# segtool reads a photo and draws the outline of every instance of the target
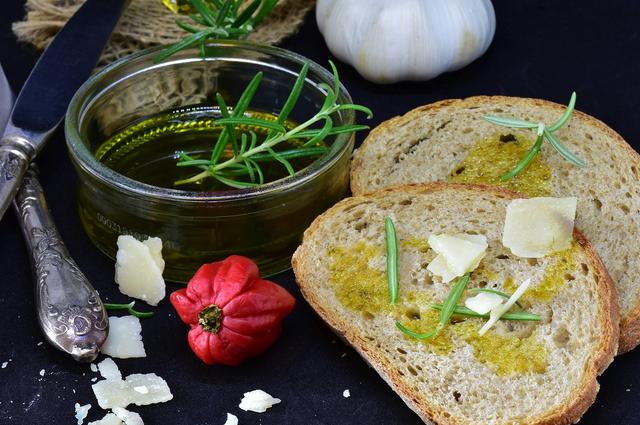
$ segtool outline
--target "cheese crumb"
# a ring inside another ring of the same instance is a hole
[[[106,409],[116,407],[120,407],[124,408],[131,404],[140,406],[164,402],[171,400],[173,396],[165,380],[153,373],[147,374],[132,374],[127,376],[125,380],[119,379],[106,379],[98,382],[92,385],[92,389],[101,408]],[[147,392],[136,391],[135,387],[147,387]]]
[[[42,378],[45,374],[45,369],[41,369],[39,373],[39,374]]]
[[[109,331],[108,336],[101,349],[101,353],[117,358],[136,358],[147,357],[141,335],[141,324],[139,318],[131,315],[120,317],[109,317]]]
[[[150,238],[142,242],[129,235],[120,235],[117,240],[118,250],[116,255],[115,280],[123,294],[142,300],[155,307],[165,296],[166,288],[162,275],[164,268],[164,261],[161,256],[162,242],[160,238]]]
[[[238,419],[235,415],[228,413],[227,414],[227,418],[225,423],[223,424],[226,425],[238,425]]]
[[[118,407],[114,407],[112,410],[115,415],[124,422],[125,425],[144,425],[143,421],[141,417],[138,413],[129,411],[123,408]]]
[[[104,416],[101,420],[97,421],[90,422],[88,425],[123,425],[123,422],[113,413],[108,413],[108,414]]]
[[[142,385],[144,386],[137,386],[132,389],[135,389],[133,390],[142,394],[148,394],[149,390],[146,386]]]
[[[74,408],[75,406],[75,417],[77,420],[77,425],[82,425],[84,421],[88,414],[88,411],[92,408],[91,404],[87,404],[82,406],[78,403],[75,403]]]
[[[528,288],[531,283],[531,279],[529,278],[522,283],[516,290],[514,293],[504,304],[500,304],[496,306],[491,310],[489,319],[478,332],[480,336],[484,335],[502,316],[504,314],[515,304]]]
[[[258,389],[245,393],[239,405],[239,408],[245,411],[250,411],[258,413],[262,413],[276,404],[280,403],[282,401],[278,398],[274,398],[270,395],[262,390]]]
[[[350,391],[349,389],[345,389],[342,394],[344,398],[349,398],[351,396]]]
[[[98,364],[98,368],[102,377],[108,380],[121,380],[122,376],[117,366],[113,360],[109,358],[106,358]]]
[[[437,255],[434,259],[426,268],[435,275],[441,277],[443,282],[446,283],[469,272],[473,271],[484,257],[488,246],[486,237],[482,235],[458,234],[451,235],[445,234],[431,235],[428,240],[430,247],[435,251]]]
[[[496,294],[492,293],[481,292],[476,295],[465,300],[465,306],[471,310],[479,314],[486,314],[496,307],[503,303],[504,299],[500,296]]]
[[[7,361],[6,361],[2,363],[1,368],[3,369],[7,367],[8,363]]]
[[[90,370],[93,372],[97,372],[98,370],[97,366],[93,363],[91,363],[90,366]]]
[[[564,250],[569,248],[573,239],[573,231],[577,205],[577,198],[573,197],[563,198],[540,197],[528,199],[515,199],[508,204],[507,208],[502,240],[503,245],[511,250],[514,255],[525,258],[540,258],[552,253]]]

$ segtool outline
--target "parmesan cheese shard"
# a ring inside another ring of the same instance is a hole
[[[88,411],[92,408],[91,404],[82,405],[82,407],[79,403],[75,403],[74,407],[75,409],[75,417],[77,421],[77,425],[82,425],[84,421],[88,414]]]
[[[139,406],[165,402],[171,400],[173,396],[165,380],[153,373],[147,374],[134,374],[127,376],[125,380],[107,379],[98,382],[92,385],[92,389],[101,408],[106,409],[117,407],[125,408],[132,403]],[[148,388],[146,392],[137,391],[135,388],[144,387]]]
[[[438,254],[428,266],[427,269],[435,275],[441,277],[443,282],[446,283],[469,272],[473,271],[477,267],[484,256],[488,245],[485,235],[457,234],[452,235],[444,234],[439,235],[431,235],[428,241],[431,248]]]
[[[115,280],[119,286],[119,290],[124,294],[144,301],[151,305],[155,306],[165,297],[166,289],[162,275],[164,268],[164,261],[161,256],[162,242],[159,238],[150,238],[142,242],[129,235],[120,235],[117,240],[118,250],[116,255]]]
[[[123,425],[123,422],[113,413],[109,413],[106,415],[101,419],[97,421],[90,422],[88,425]]]
[[[119,381],[122,380],[122,376],[117,366],[113,360],[109,358],[106,358],[98,364],[98,369],[102,377],[108,380],[115,380]]]
[[[489,313],[492,309],[500,305],[504,300],[502,297],[496,294],[492,293],[481,292],[474,296],[470,297],[465,300],[465,306],[471,310],[479,314],[485,314]]]
[[[245,393],[239,405],[239,408],[245,411],[250,411],[258,413],[262,413],[272,406],[281,402],[281,400],[277,398],[274,398],[270,395],[262,390],[258,389]]]
[[[154,262],[161,272],[163,272],[165,267],[165,262],[162,256],[162,248],[163,246],[161,238],[155,237],[153,238],[149,238],[144,241],[143,240],[143,244],[147,246]]]
[[[125,425],[145,425],[141,417],[138,413],[129,411],[123,408],[117,407],[113,407],[113,412],[119,419],[123,421]]]
[[[563,198],[540,197],[528,199],[516,199],[510,202],[507,207],[502,242],[505,247],[509,248],[514,255],[526,258],[540,258],[550,254],[570,248],[573,238],[573,231],[577,205],[577,198],[573,197]]]
[[[345,398],[349,398],[351,396],[350,391],[349,389],[345,389],[343,392],[343,397]]]
[[[133,390],[142,394],[146,394],[150,391],[149,390],[146,386],[137,386],[132,389],[135,389]]]
[[[228,413],[227,414],[227,418],[225,423],[223,424],[226,425],[238,425],[238,419],[235,415]]]
[[[109,317],[109,331],[108,336],[101,349],[102,353],[115,358],[135,358],[146,357],[146,353],[144,347],[141,334],[141,325],[140,321],[137,317],[129,315],[121,317]]]
[[[515,304],[528,288],[531,283],[531,279],[529,278],[522,283],[516,290],[512,296],[503,304],[499,304],[492,308],[489,319],[478,332],[480,336],[484,335],[502,316],[504,314]]]

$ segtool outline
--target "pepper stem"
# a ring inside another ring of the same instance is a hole
[[[216,334],[219,330],[221,325],[222,315],[222,311],[216,304],[212,304],[202,310],[199,314],[199,325],[206,331]]]

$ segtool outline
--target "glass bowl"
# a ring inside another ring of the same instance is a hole
[[[78,206],[82,226],[95,245],[110,257],[115,258],[117,236],[127,234],[143,239],[152,236],[163,239],[163,256],[166,262],[165,279],[186,282],[201,264],[222,259],[231,254],[244,255],[256,261],[263,275],[271,275],[289,269],[291,255],[299,243],[303,232],[313,219],[347,194],[349,161],[355,138],[352,133],[338,135],[333,138],[327,152],[295,175],[253,188],[222,191],[202,192],[163,188],[141,183],[114,171],[97,160],[94,155],[101,144],[124,128],[146,117],[177,108],[195,105],[215,105],[215,92],[221,92],[229,105],[233,105],[254,75],[261,70],[265,75],[250,108],[277,113],[281,109],[304,63],[309,63],[310,67],[300,98],[289,118],[296,122],[305,121],[319,110],[325,97],[321,84],[332,83],[332,74],[324,68],[300,55],[282,49],[241,42],[220,42],[207,45],[205,58],[200,57],[197,49],[185,50],[157,65],[153,60],[160,50],[152,48],[119,60],[96,74],[81,87],[72,100],[66,115],[65,130],[69,153],[79,177]],[[354,124],[354,111],[341,111],[332,117],[335,126]],[[353,103],[344,87],[340,87],[338,103]]]

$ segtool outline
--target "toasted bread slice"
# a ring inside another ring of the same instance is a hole
[[[499,182],[499,177],[511,169],[523,155],[535,137],[535,130],[516,130],[498,126],[483,119],[484,115],[518,118],[536,122],[553,123],[564,113],[564,106],[542,100],[496,96],[488,97],[481,96],[460,100],[446,100],[418,108],[402,116],[386,121],[372,131],[354,155],[351,172],[351,185],[354,196],[399,184],[431,182],[445,180],[499,184],[532,196],[579,197],[576,226],[583,231],[601,257],[616,285],[619,295],[621,323],[620,353],[628,351],[640,344],[640,244],[637,240],[640,233],[640,157],[617,133],[595,118],[576,111],[567,126],[555,133],[567,148],[587,162],[587,167],[579,168],[566,161],[548,143],[544,142],[541,154],[526,171],[507,184]],[[507,151],[487,149],[486,141],[498,137]],[[515,156],[508,159],[508,152]],[[482,175],[486,171],[493,176]]]
[[[437,183],[401,186],[358,197],[345,199],[316,219],[307,231],[292,260],[297,281],[305,298],[324,321],[348,341],[423,420],[443,424],[565,424],[576,422],[593,402],[599,387],[596,378],[612,361],[618,341],[618,306],[614,286],[598,256],[585,238],[575,230],[573,248],[534,261],[513,256],[500,242],[507,203],[517,194],[489,186]],[[396,321],[419,333],[434,329],[439,313],[430,307],[430,303],[442,303],[454,283],[442,284],[425,269],[434,256],[426,242],[429,235],[439,233],[473,233],[486,235],[489,246],[485,257],[472,275],[467,288],[490,287],[510,293],[528,277],[534,282],[521,300],[525,310],[541,315],[540,322],[501,321],[481,338],[477,332],[486,319],[454,317],[442,334],[431,340],[418,340],[405,335],[395,325]],[[394,307],[388,303],[385,267],[386,259],[384,221],[387,216],[394,220],[399,244],[399,301]]]

